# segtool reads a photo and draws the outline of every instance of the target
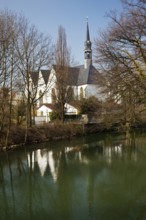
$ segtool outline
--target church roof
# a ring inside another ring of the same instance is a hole
[[[97,70],[93,65],[89,65],[88,68],[84,68],[84,65],[80,65],[82,66],[71,68],[73,67],[69,68],[69,77],[70,75],[69,80],[70,80],[69,85],[78,86],[84,85],[87,84],[94,84],[94,85],[99,83],[99,80],[103,79],[103,77]]]
[[[42,75],[46,85],[47,85],[50,74],[50,70],[41,70]]]
[[[90,37],[89,30],[88,23],[87,21],[87,25],[86,36],[86,41],[90,41]]]
[[[99,72],[93,65],[90,65],[89,71],[87,84],[100,84],[98,83],[102,81],[100,80],[104,80],[102,79],[104,78],[102,74],[100,73]]]
[[[68,81],[69,79],[68,84],[70,86],[79,86],[89,84],[93,84],[95,85],[100,83],[103,78],[103,77],[92,64],[85,68],[84,69],[84,65],[79,66],[75,67],[68,67],[68,76],[69,74]],[[39,78],[39,72],[37,71],[35,71],[30,73],[33,84],[36,86],[38,82]],[[41,70],[41,73],[45,83],[47,86],[49,78],[51,70]]]
[[[33,72],[32,73],[31,71],[30,76],[35,87],[36,85],[37,87],[39,76],[39,71],[35,71]]]
[[[72,85],[73,86],[77,86],[78,82],[78,78],[80,70],[80,68],[78,67],[66,67],[66,71],[68,72],[68,85],[71,86]],[[54,70],[57,72],[57,66],[55,65],[53,65]]]
[[[71,85],[76,86],[77,86],[78,82],[78,78],[80,70],[78,67],[70,67],[69,70],[69,74],[68,72],[69,76],[69,78],[68,76],[69,80],[68,84],[71,86]]]
[[[39,71],[33,71],[35,72],[31,72],[30,74],[32,81],[35,87],[36,86],[37,86],[39,78]],[[41,70],[41,73],[45,83],[47,85],[50,73],[50,70]]]

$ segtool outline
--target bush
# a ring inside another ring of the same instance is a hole
[[[60,118],[59,115],[59,113],[55,111],[53,111],[49,113],[50,119],[51,123],[52,122]]]
[[[90,97],[87,99],[83,99],[80,105],[80,113],[83,114],[87,114],[92,112],[96,112],[101,108],[101,104],[97,98],[93,96],[91,97]]]

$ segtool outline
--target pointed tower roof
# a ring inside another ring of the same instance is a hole
[[[87,19],[87,24],[86,37],[86,42],[90,42],[90,36],[89,31],[88,20],[88,16]]]
[[[89,28],[88,23],[88,16],[86,22],[87,22],[86,33],[86,40],[84,46],[85,44],[84,53],[84,65],[86,69],[91,63],[92,65],[92,47],[91,49],[92,44],[90,40]]]

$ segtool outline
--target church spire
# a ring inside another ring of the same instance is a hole
[[[86,37],[86,43],[87,41],[90,42],[90,37],[88,24],[88,16],[86,19],[87,24]]]
[[[86,38],[85,45],[84,54],[85,68],[87,68],[91,63],[92,65],[92,51],[91,46],[92,44],[90,40],[89,28],[88,23],[88,18],[87,16],[87,21],[86,34]]]

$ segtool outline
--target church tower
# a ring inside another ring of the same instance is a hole
[[[89,65],[92,64],[92,51],[91,46],[92,44],[90,40],[89,28],[88,23],[88,19],[87,17],[87,21],[86,36],[86,40],[84,46],[85,44],[84,55],[84,67],[87,68],[88,68]]]

